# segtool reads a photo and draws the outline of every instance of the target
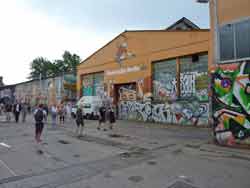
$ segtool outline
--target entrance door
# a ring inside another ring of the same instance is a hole
[[[117,117],[119,117],[119,119],[128,119],[127,114],[128,113],[123,113],[122,108],[122,104],[128,101],[136,101],[137,92],[136,89],[136,83],[132,83],[118,84],[114,86],[114,103],[116,106],[118,110],[117,111]]]

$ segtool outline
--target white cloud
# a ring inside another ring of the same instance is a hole
[[[25,81],[29,73],[29,63],[35,58],[39,56],[45,57],[51,60],[60,58],[64,50],[68,50],[79,55],[83,58],[88,56],[111,39],[111,35],[107,36],[102,35],[88,29],[92,27],[85,26],[86,29],[80,28],[72,28],[68,27],[62,23],[59,23],[41,12],[35,12],[26,4],[20,4],[20,1],[0,1],[0,73],[4,78],[5,83],[11,84]]]

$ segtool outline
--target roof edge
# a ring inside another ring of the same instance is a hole
[[[127,32],[129,31],[125,30],[124,31],[120,33],[120,34],[115,37],[110,41],[100,48],[86,58],[85,59],[81,61],[79,65],[76,66],[78,67],[79,66],[92,57],[104,48],[110,44],[115,40]]]

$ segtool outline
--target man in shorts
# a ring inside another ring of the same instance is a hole
[[[39,104],[38,108],[34,111],[35,125],[35,139],[37,143],[41,143],[42,142],[41,137],[44,125],[44,120],[46,116],[46,112],[43,108],[43,105],[41,104]]]

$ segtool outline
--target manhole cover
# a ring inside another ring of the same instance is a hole
[[[127,179],[133,182],[137,183],[144,180],[144,178],[140,176],[132,176]]]
[[[58,142],[62,144],[69,144],[71,143],[65,140],[59,140]]]
[[[182,181],[176,181],[176,182],[168,187],[166,188],[199,188],[192,185]]]

